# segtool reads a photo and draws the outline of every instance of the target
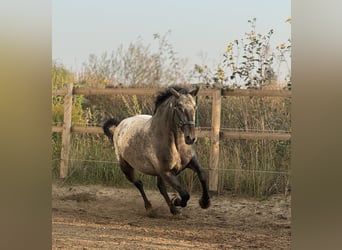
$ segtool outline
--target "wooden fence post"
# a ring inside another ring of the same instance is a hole
[[[218,183],[219,149],[220,129],[221,107],[221,89],[219,88],[214,89],[214,90],[212,98],[213,98],[212,105],[212,121],[211,144],[210,161],[209,166],[209,176],[208,180],[209,190],[213,193],[218,193]]]
[[[73,85],[74,84],[71,83],[67,84],[67,92],[65,96],[64,97],[64,117],[63,121],[62,140],[61,154],[60,173],[60,178],[64,178],[67,176],[68,170],[69,151],[70,145],[71,128],[72,118],[72,109],[73,89]]]

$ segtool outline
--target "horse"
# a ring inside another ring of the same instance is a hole
[[[155,106],[153,115],[138,115],[126,118],[121,121],[112,118],[107,120],[102,126],[105,134],[114,145],[115,153],[121,169],[127,178],[140,192],[143,199],[145,208],[148,212],[152,210],[152,206],[145,193],[142,181],[135,176],[135,169],[144,174],[155,176],[157,177],[157,186],[161,194],[164,198],[170,210],[173,215],[180,213],[180,207],[186,207],[190,196],[188,192],[180,183],[177,177],[184,169],[188,168],[196,172],[200,181],[202,189],[202,195],[199,201],[200,208],[207,209],[210,205],[210,198],[208,190],[207,176],[199,162],[194,146],[196,141],[195,126],[195,116],[196,108],[195,97],[199,91],[199,87],[191,89],[185,86],[173,85],[159,92],[155,100]],[[166,182],[179,194],[171,199],[167,193]],[[115,125],[114,133],[109,129]]]

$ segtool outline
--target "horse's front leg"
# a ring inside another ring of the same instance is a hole
[[[199,178],[202,188],[202,196],[200,200],[199,201],[201,208],[205,209],[209,207],[210,205],[210,198],[208,190],[208,187],[207,176],[200,164],[196,155],[191,159],[191,160],[188,166],[186,166],[190,168],[196,172]]]
[[[178,193],[180,197],[177,197],[173,199],[171,201],[174,206],[177,206],[186,207],[187,203],[187,202],[190,198],[190,196],[186,189],[182,187],[179,181],[175,175],[171,172],[169,171],[161,175],[161,176],[166,182],[170,184],[170,186],[174,188]]]
[[[168,195],[166,186],[164,181],[159,175],[157,178],[157,185],[160,192],[164,198],[168,205],[170,209],[170,212],[174,215],[178,214],[179,212],[179,211],[174,204],[170,199],[169,195]]]

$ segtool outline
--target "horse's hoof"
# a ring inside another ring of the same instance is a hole
[[[157,216],[157,215],[154,209],[152,209],[152,207],[148,209],[146,209],[147,216],[150,218],[156,218]]]
[[[146,211],[151,210],[152,210],[152,204],[150,202],[146,202],[145,205],[145,207]]]
[[[205,199],[201,198],[199,201],[199,205],[200,205],[202,209],[207,209],[210,205],[210,199],[208,198],[209,199]]]
[[[173,207],[170,207],[170,211],[173,215],[177,215],[181,213],[181,210],[175,207],[176,206],[171,206]]]

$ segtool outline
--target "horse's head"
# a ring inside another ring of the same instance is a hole
[[[174,88],[170,88],[170,92],[174,95],[176,100],[174,104],[174,116],[175,122],[182,132],[183,132],[184,136],[185,143],[189,145],[193,144],[196,140],[195,127],[195,123],[196,103],[194,97],[198,94],[199,89],[198,87],[185,94],[178,93]]]

